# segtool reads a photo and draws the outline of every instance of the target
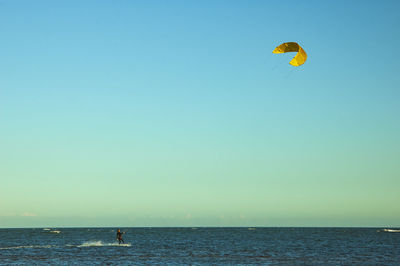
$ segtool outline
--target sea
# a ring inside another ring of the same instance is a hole
[[[188,228],[122,228],[125,243],[119,244],[116,239],[116,228],[46,228],[0,229],[0,265],[7,265],[400,265],[400,228],[282,228],[276,227],[270,228],[252,227],[228,228],[220,227],[216,228],[200,227]]]

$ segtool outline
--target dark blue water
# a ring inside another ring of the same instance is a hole
[[[98,264],[104,265],[139,264],[160,264],[164,265],[185,264],[225,264],[304,264],[309,265],[324,264],[393,265],[400,265],[400,230],[388,231],[377,228],[120,228],[127,233],[124,235],[125,245],[118,245],[115,238],[116,228],[62,228],[46,230],[42,228],[34,229],[0,229],[0,264],[27,264],[87,265]]]

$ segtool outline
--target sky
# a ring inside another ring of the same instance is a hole
[[[339,226],[400,227],[400,85],[398,44],[400,40],[399,1],[137,1],[4,1],[0,2],[0,227],[151,226]],[[297,41],[309,55],[306,63],[298,68],[288,64],[294,53],[272,54],[272,50],[282,42]]]

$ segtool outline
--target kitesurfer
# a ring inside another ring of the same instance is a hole
[[[117,239],[119,242],[120,245],[122,241],[123,244],[124,242],[124,241],[122,237],[122,235],[126,232],[121,232],[119,228],[117,231]]]

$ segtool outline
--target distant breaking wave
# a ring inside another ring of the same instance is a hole
[[[128,243],[127,244],[109,243],[104,243],[101,241],[87,241],[89,242],[84,242],[83,244],[76,246],[79,247],[95,247],[112,246],[120,246],[129,247],[132,245]]]
[[[394,229],[383,229],[383,231],[388,232],[400,232],[400,230]]]
[[[80,245],[76,245],[68,244],[64,246],[69,247],[105,247],[112,246],[119,247],[117,246],[124,247],[129,247],[132,245],[129,243],[124,244],[112,243],[104,243],[101,241],[87,241],[89,242],[85,242]],[[41,249],[56,248],[61,247],[63,246],[53,245],[26,245],[22,246],[16,246],[4,247],[0,247],[0,250],[4,250],[23,249]]]

